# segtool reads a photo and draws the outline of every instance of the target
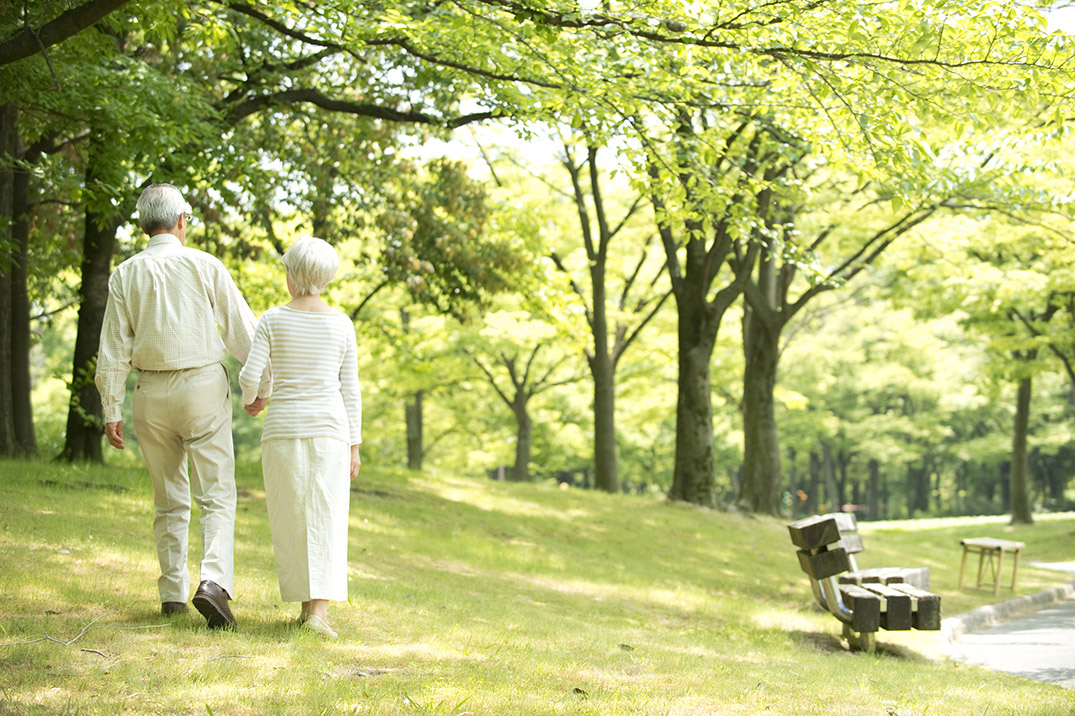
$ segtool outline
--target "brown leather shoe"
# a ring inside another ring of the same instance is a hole
[[[195,607],[207,620],[208,628],[215,629],[235,628],[237,623],[228,605],[230,598],[227,592],[214,582],[206,580],[201,582],[197,591],[192,601]]]
[[[173,616],[187,613],[188,609],[187,604],[183,602],[162,602],[161,607],[161,613],[165,616]]]

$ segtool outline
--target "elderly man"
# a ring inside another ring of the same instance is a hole
[[[153,484],[155,507],[154,531],[161,573],[158,583],[163,615],[186,613],[190,584],[186,561],[191,492],[201,511],[200,523],[203,546],[199,586],[192,602],[213,630],[237,625],[228,603],[233,593],[233,539],[236,501],[229,378],[222,364],[227,351],[245,363],[257,321],[221,261],[207,253],[184,246],[187,229],[186,201],[178,190],[167,183],[147,187],[137,202],[140,226],[150,238],[145,249],[116,267],[109,280],[109,295],[102,330],[95,380],[103,403],[106,437],[113,448],[125,449],[121,408],[129,369],[139,371],[132,403],[134,427]],[[267,375],[259,395],[268,396],[272,389]]]

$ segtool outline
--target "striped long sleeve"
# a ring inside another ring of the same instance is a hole
[[[257,397],[258,382],[266,365],[272,365],[273,387],[262,437],[263,441],[279,438],[334,437],[353,445],[361,443],[361,392],[357,369],[357,345],[353,325],[347,316],[338,312],[305,312],[283,306],[267,310],[258,323],[246,363],[239,377],[244,403],[249,404]]]

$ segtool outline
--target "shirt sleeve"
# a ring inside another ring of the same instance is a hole
[[[222,338],[228,351],[245,365],[251,348],[253,336],[258,322],[227,270],[220,261],[214,261],[213,282],[213,305],[216,323],[220,328]],[[259,383],[258,394],[253,397],[267,397],[271,394],[272,384],[271,367],[267,361],[258,377]]]
[[[242,399],[245,406],[249,404],[259,397],[269,397],[271,393],[271,374],[269,370],[270,340],[268,327],[264,315],[255,328],[252,342],[243,367],[239,374],[239,383],[242,393]],[[269,375],[269,384],[267,390],[264,384],[265,375]]]
[[[362,409],[361,392],[357,364],[357,343],[354,331],[354,327],[350,320],[345,320],[345,329],[344,333],[345,349],[340,371],[341,390],[347,415],[350,435],[350,445],[357,445],[362,443],[361,430]]]
[[[109,293],[102,325],[95,377],[95,382],[101,398],[104,422],[109,423],[118,422],[122,418],[121,407],[124,400],[126,379],[130,372],[134,340],[133,330],[130,324],[125,304],[116,284],[118,280],[114,273],[109,282]]]

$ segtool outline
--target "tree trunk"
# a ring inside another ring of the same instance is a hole
[[[16,451],[22,454],[35,454],[37,450],[31,396],[32,384],[30,374],[30,307],[28,293],[28,254],[30,227],[30,173],[21,167],[14,172],[13,199],[13,212],[14,224],[12,228],[13,250],[11,297],[11,380]],[[20,145],[18,151],[26,162],[36,162],[37,156],[27,156]]]
[[[871,459],[868,463],[868,467],[869,483],[867,501],[868,499],[868,515],[870,519],[875,520],[880,519],[881,512],[880,507],[881,496],[880,493],[880,466],[879,461],[875,459]]]
[[[743,411],[744,449],[743,473],[737,504],[741,510],[779,516],[781,512],[781,462],[775,410],[774,393],[779,357],[779,323],[762,321],[757,311],[748,307],[744,314],[744,350],[745,362],[742,405]]]
[[[826,499],[826,511],[831,512],[836,512],[840,510],[839,498],[838,496],[835,475],[835,469],[831,446],[826,442],[822,444],[822,451],[823,461],[822,465],[824,474]]]
[[[11,246],[14,211],[14,171],[12,166],[17,150],[16,106],[10,103],[0,104],[0,455],[9,456],[19,452],[14,420],[15,404],[11,378],[13,374],[12,318],[13,278],[15,259]]]
[[[413,401],[405,404],[405,426],[407,457],[407,469],[421,471],[423,462],[423,412],[424,390],[418,390],[413,395]],[[410,312],[405,308],[400,308],[401,326],[404,334],[410,334]]]
[[[515,482],[530,482],[529,466],[532,446],[532,420],[529,415],[525,396],[517,396],[513,409],[517,424],[517,436],[515,454],[515,462],[511,470],[510,479]]]
[[[598,349],[595,356],[590,362],[594,385],[594,450],[595,484],[598,489],[612,493],[620,492],[620,482],[618,472],[618,448],[615,429],[615,386],[614,371],[607,350],[601,350],[601,346],[607,338],[600,337],[596,328],[594,334]]]
[[[801,515],[800,494],[805,494],[800,485],[796,462],[795,463],[796,451],[791,447],[787,448],[788,466],[788,490],[791,496],[790,509],[792,519],[798,519]]]
[[[882,473],[880,478],[881,508],[879,519],[888,519],[890,516],[890,494],[887,473]]]
[[[1027,476],[1027,444],[1032,388],[1032,378],[1026,377],[1019,381],[1014,429],[1010,479],[1011,487],[1011,524],[1033,524],[1028,491]]]
[[[810,481],[808,493],[809,497],[808,514],[819,514],[821,501],[820,497],[821,483],[820,475],[821,471],[821,461],[817,453],[813,451],[810,454]]]
[[[916,466],[909,463],[906,470],[907,490],[907,510],[909,519],[914,518],[916,512],[928,513],[929,507],[929,470],[924,466]]]
[[[94,377],[102,324],[108,296],[108,283],[116,232],[121,221],[114,219],[101,219],[93,210],[87,210],[85,220],[84,252],[81,268],[80,304],[71,383],[71,393],[64,449],[59,457],[69,461],[82,460],[102,462],[103,411],[99,394],[94,382]],[[93,182],[88,172],[87,186]]]
[[[710,368],[711,358],[719,322],[712,320],[708,313],[703,296],[695,300],[689,294],[682,299],[677,300],[678,318],[678,367],[676,444],[673,479],[668,498],[706,506],[715,506],[715,467]]]
[[[849,460],[845,452],[842,450],[837,453],[836,463],[838,467],[837,492],[837,503],[841,510],[843,505],[848,503],[847,496],[847,469]],[[853,504],[857,504],[857,499],[853,499],[849,501]]]
[[[413,401],[406,404],[405,409],[407,456],[407,468],[413,470],[421,470],[423,462],[423,411],[424,391],[420,390],[413,395]]]

